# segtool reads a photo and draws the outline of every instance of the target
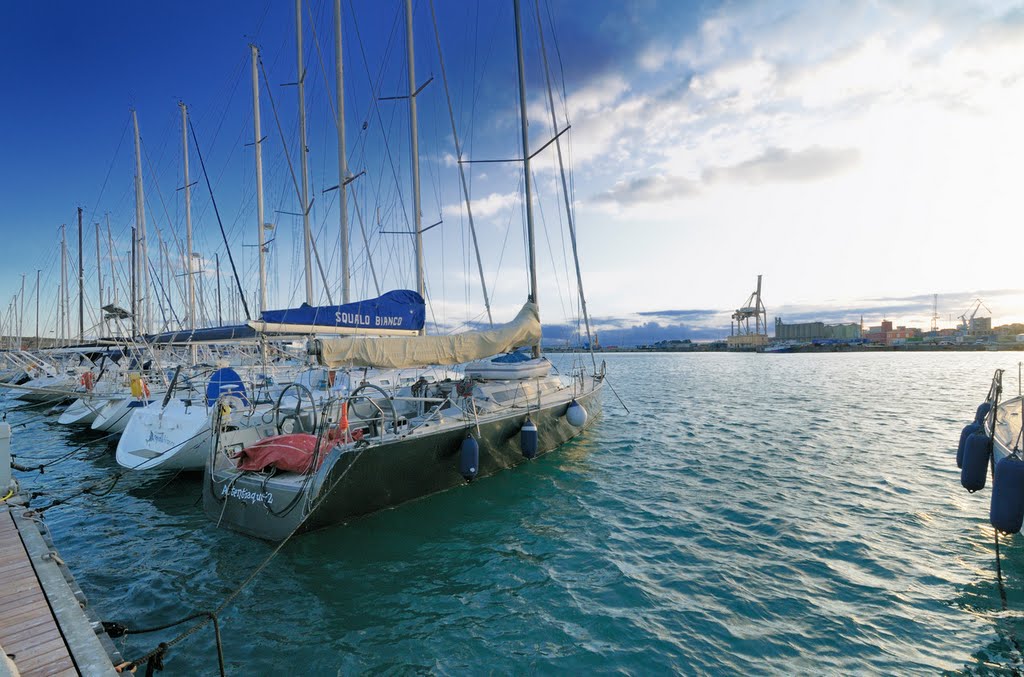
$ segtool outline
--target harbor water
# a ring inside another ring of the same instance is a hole
[[[1007,396],[1017,394],[1017,353],[722,354],[606,354],[610,383],[630,412],[607,390],[604,415],[583,438],[514,470],[333,528],[297,536],[219,617],[230,674],[482,673],[515,674],[634,674],[1011,673],[1023,665],[1016,646],[1024,640],[1024,538],[1003,538],[1002,563],[1009,611],[1002,610],[986,490],[970,496],[961,489],[954,456],[959,433],[985,395],[994,368],[1007,369]],[[201,513],[199,475],[126,475],[104,495],[80,495],[43,513],[58,548],[100,617],[132,627],[153,627],[217,605],[269,554],[273,546],[218,528]],[[41,473],[16,473],[38,508],[118,471],[108,439],[56,424],[56,417],[27,411],[9,414],[18,462],[32,466],[82,449]],[[216,674],[213,632],[209,627],[171,648],[166,659],[168,674]],[[183,628],[116,640],[126,657],[135,659]]]

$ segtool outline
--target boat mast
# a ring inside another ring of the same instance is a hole
[[[340,239],[342,286],[342,303],[346,304],[350,303],[350,271],[349,232],[347,206],[347,192],[348,170],[347,166],[344,109],[344,75],[343,68],[341,0],[335,0],[335,23],[337,123],[338,145],[339,185]]]
[[[221,300],[221,281],[219,263],[219,253],[215,253],[215,273],[217,281],[216,295],[217,301],[218,326],[223,326],[223,320]]]
[[[66,244],[66,227],[63,223],[61,226],[61,292],[58,299],[60,310],[61,338],[68,338],[69,336],[67,317],[67,305],[65,300],[65,296],[67,288],[67,281],[66,258],[67,251]]]
[[[420,201],[420,183],[418,146],[416,94],[414,60],[412,0],[406,0],[406,25],[408,76],[408,92],[410,123],[411,156],[410,160],[413,185],[413,201],[415,240],[417,291],[420,295],[425,297],[425,290]],[[425,334],[425,327],[420,329],[420,335]]]
[[[141,146],[136,109],[131,109],[134,131],[136,167],[135,185],[137,237],[139,241],[134,273],[135,277],[136,293],[141,292],[144,300],[144,307],[136,297],[135,302],[139,303],[142,316],[141,326],[137,325],[137,329],[151,333],[151,300],[149,291],[148,260],[148,255],[144,209],[144,199],[142,179]]]
[[[79,298],[79,342],[84,344],[84,273],[83,250],[82,208],[78,206],[78,276]]]
[[[21,290],[19,295],[20,301],[20,308],[18,312],[19,349],[24,345],[24,331],[23,327],[24,321],[24,292],[25,274],[21,274]]]
[[[39,329],[39,318],[40,296],[40,277],[41,269],[37,269],[36,292],[36,313],[35,324],[36,346],[38,350],[41,346],[41,339]]]
[[[132,225],[131,232],[132,236],[131,259],[131,287],[130,292],[131,300],[132,334],[133,339],[139,332],[139,323],[137,318],[138,304],[137,293],[138,295],[137,282],[137,275],[136,271],[137,267],[138,249],[137,228]]]
[[[265,234],[263,188],[261,143],[262,142],[260,116],[258,73],[258,63],[259,55],[257,46],[251,43],[250,47],[252,60],[252,83],[256,184],[257,215],[258,227],[259,275],[259,311],[267,310],[266,268],[265,257]]]
[[[462,161],[462,150],[457,131],[451,98],[441,46],[437,21],[434,5],[431,0],[430,6],[436,42],[443,85],[448,106],[449,118],[453,136],[461,184],[467,212],[468,223],[476,258],[483,295],[484,302],[489,324],[493,326],[493,319],[478,242],[467,181]]]
[[[532,206],[532,190],[528,133],[523,50],[520,11],[520,0],[514,0],[515,29],[518,71],[520,116],[523,154],[525,198],[530,279],[530,300],[538,305],[538,288],[534,226]],[[540,358],[540,342],[531,349],[534,358]]]
[[[555,142],[568,225],[574,258],[578,292],[593,365],[596,371],[596,358],[594,354],[594,345],[584,291],[582,276],[579,260],[575,225],[558,129],[551,83],[551,75],[545,48],[543,29],[540,11],[539,0],[536,0],[536,8],[539,40],[547,87],[547,96],[551,113],[552,125],[552,132],[555,136]]]
[[[313,306],[314,301],[313,294],[311,253],[312,237],[309,215],[308,192],[308,155],[304,98],[304,76],[302,26],[301,5],[303,0],[295,0],[297,59],[299,111],[300,156],[301,170],[301,206],[303,215],[306,303]]]
[[[195,314],[195,291],[192,273],[192,236],[191,203],[188,147],[187,140],[187,106],[182,102],[178,103],[181,110],[184,183],[184,194],[186,229],[186,262],[187,268],[186,275],[189,304],[189,329],[196,329]]]
[[[108,254],[110,266],[110,277],[112,288],[113,303],[115,306],[119,303],[118,288],[118,282],[114,262],[113,252],[115,251],[112,236],[109,219],[109,212],[105,216],[108,239]]]
[[[103,281],[100,236],[100,225],[97,221],[95,224],[96,248],[97,274],[98,292],[98,304],[100,315],[99,333],[104,335],[107,333],[106,328],[106,322],[103,309]]]

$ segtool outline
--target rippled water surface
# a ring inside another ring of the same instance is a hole
[[[953,455],[960,430],[984,396],[994,368],[1007,368],[1007,390],[1017,391],[1016,353],[878,354],[819,355],[629,354],[607,356],[610,382],[631,411],[626,413],[611,392],[605,392],[605,414],[584,438],[512,471],[338,527],[296,537],[221,616],[228,669],[234,674],[469,673],[789,674],[970,672],[1007,674],[1021,666],[1016,640],[1024,635],[1024,541],[1018,535],[1001,549],[1010,611],[1001,608],[986,490],[972,497],[961,489]],[[138,627],[160,624],[219,604],[271,550],[269,545],[215,527],[200,511],[200,477],[126,475],[106,497],[82,496],[45,512],[57,546],[100,616]],[[43,493],[32,502],[39,507],[117,469],[110,447],[101,439],[43,474],[18,473],[25,488]],[[11,413],[15,452],[24,461],[57,457],[92,437],[31,413]],[[166,659],[170,674],[215,674],[213,633],[205,629],[173,648]],[[126,657],[137,657],[176,632],[118,639]]]

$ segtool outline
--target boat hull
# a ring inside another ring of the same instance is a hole
[[[210,418],[205,406],[186,406],[179,400],[173,400],[165,407],[159,402],[138,409],[131,415],[117,445],[116,460],[120,466],[134,470],[199,470],[203,468],[211,438]]]
[[[1013,449],[1021,435],[1021,429],[1024,422],[1024,397],[1015,397],[1000,403],[996,411],[994,430],[991,419],[985,418],[985,431],[992,436],[993,444],[993,454],[995,462],[1014,453]]]
[[[204,509],[209,517],[220,525],[262,539],[280,541],[297,531],[306,531],[346,522],[351,519],[467,483],[459,471],[460,447],[469,433],[479,442],[479,477],[485,477],[525,462],[520,443],[520,432],[527,417],[527,411],[520,411],[424,435],[412,435],[400,440],[364,448],[333,448],[318,471],[305,477],[302,483],[281,480],[258,473],[243,473],[233,468],[217,470],[207,463],[203,487]],[[538,454],[548,453],[584,431],[601,415],[602,383],[576,399],[590,414],[582,427],[571,426],[565,415],[570,402],[565,401],[528,412],[538,430]]]
[[[83,398],[74,401],[58,418],[58,423],[65,425],[91,425],[95,420],[98,414],[101,410],[110,400],[103,398]]]
[[[98,413],[91,425],[91,429],[112,434],[120,434],[124,432],[133,414],[139,409],[153,402],[153,399],[145,400],[132,397],[126,397],[113,400],[103,407]]]

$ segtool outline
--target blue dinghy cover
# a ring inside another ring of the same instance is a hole
[[[313,306],[303,303],[300,307],[282,310],[262,311],[261,320],[267,323],[379,329],[420,330],[425,324],[425,302],[421,295],[411,290],[393,290],[379,297],[341,305]]]
[[[214,372],[211,376],[206,389],[206,398],[207,406],[213,406],[222,394],[232,394],[238,396],[247,407],[249,404],[244,383],[238,373],[230,368],[221,368]]]
[[[513,364],[527,362],[534,358],[528,353],[518,352],[510,352],[496,357],[490,360],[490,362],[504,364]]]

